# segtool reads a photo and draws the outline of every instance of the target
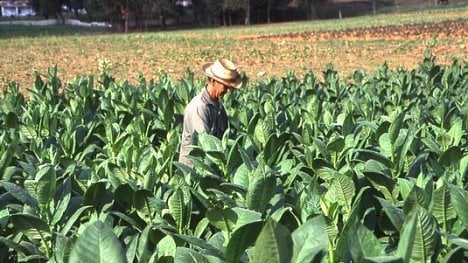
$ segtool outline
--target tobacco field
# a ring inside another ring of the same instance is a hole
[[[42,75],[37,74],[27,99],[15,83],[4,87],[0,97],[0,262],[348,262],[466,262],[468,255],[468,68],[466,61],[455,60],[449,66],[438,64],[434,57],[427,55],[416,69],[391,69],[385,64],[369,73],[357,69],[350,80],[343,80],[331,64],[319,72],[307,72],[300,78],[291,73],[254,82],[246,82],[242,89],[225,95],[223,103],[230,117],[229,129],[221,140],[204,133],[200,135],[191,155],[193,170],[177,162],[184,106],[203,88],[204,81],[189,70],[179,81],[172,80],[162,71],[157,80],[148,80],[142,75],[134,82],[113,80],[112,71],[102,68],[99,74],[78,77],[65,85],[57,76],[57,68],[51,68]]]

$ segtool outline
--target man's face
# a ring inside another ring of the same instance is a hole
[[[218,99],[223,98],[223,97],[226,93],[232,89],[233,88],[229,86],[217,81],[213,79],[211,81],[212,88],[213,86],[213,90],[212,94],[210,94],[213,99]]]

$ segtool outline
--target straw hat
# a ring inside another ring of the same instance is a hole
[[[213,64],[209,63],[202,66],[203,73],[207,76],[233,88],[238,89],[241,87],[242,83],[241,77],[239,73],[235,64],[231,61],[227,59],[217,59]]]

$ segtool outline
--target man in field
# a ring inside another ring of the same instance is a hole
[[[187,106],[185,110],[181,145],[180,149],[179,162],[191,167],[192,165],[188,157],[192,145],[195,139],[196,135],[201,133],[206,132],[215,136],[221,138],[226,129],[228,124],[228,120],[226,112],[219,100],[229,91],[233,89],[239,89],[242,84],[241,77],[235,64],[229,60],[225,59],[217,59],[214,63],[210,63],[203,66],[202,69],[207,78],[207,84],[198,95],[193,98]]]

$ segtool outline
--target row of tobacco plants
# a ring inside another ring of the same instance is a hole
[[[142,76],[137,83],[115,82],[108,70],[103,70],[99,76],[78,76],[74,82],[64,85],[57,76],[56,68],[51,68],[45,76],[38,75],[26,100],[14,84],[4,88],[0,98],[0,262],[317,262],[463,262],[468,256],[468,67],[466,62],[455,61],[449,66],[438,65],[433,57],[426,57],[416,70],[389,70],[386,65],[369,74],[356,70],[351,81],[342,80],[332,66],[327,66],[321,79],[309,71],[302,79],[291,73],[282,78],[262,80],[226,95],[224,103],[230,117],[230,126],[222,140],[201,133],[192,152],[193,170],[177,162],[184,106],[203,86],[203,79],[195,79],[191,71],[179,82],[173,82],[163,72],[157,81],[148,81]]]

